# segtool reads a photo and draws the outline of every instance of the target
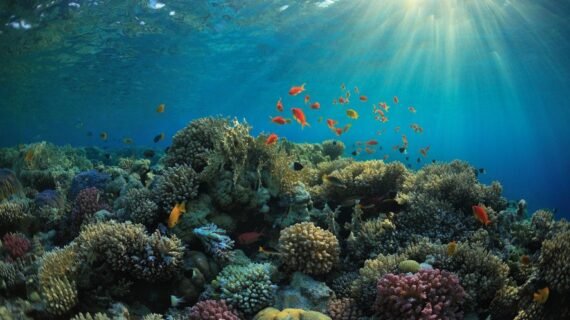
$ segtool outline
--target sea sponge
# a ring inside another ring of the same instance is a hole
[[[326,140],[322,142],[322,151],[323,155],[328,156],[330,160],[335,160],[339,158],[344,153],[345,147],[344,143],[342,141],[338,140]]]
[[[71,320],[112,320],[108,316],[102,313],[97,313],[93,314],[89,313],[80,313],[71,318]]]
[[[199,302],[189,309],[188,314],[190,320],[241,320],[236,309],[230,306],[223,300],[205,300]]]
[[[551,290],[555,290],[562,293],[570,293],[570,231],[566,231],[557,234],[551,239],[546,240],[542,243],[542,247],[539,262],[539,274],[548,284]]]
[[[256,263],[250,263],[245,265],[229,265],[224,268],[212,283],[212,285],[219,294],[220,298],[224,300],[230,305],[236,308],[247,315],[252,315],[273,302],[275,287],[271,280],[273,269],[272,265],[267,263],[262,264]]]
[[[19,258],[25,255],[29,251],[31,247],[31,243],[23,234],[19,233],[6,233],[2,238],[2,245],[4,249],[8,252],[13,259]]]
[[[434,270],[423,270],[411,275],[403,275],[387,274],[378,280],[378,291],[374,309],[384,319],[463,319],[463,313],[462,306],[464,302],[465,292],[459,282],[459,278],[453,274],[444,270],[432,269]]]
[[[327,313],[331,316],[332,320],[359,320],[363,315],[363,313],[358,306],[356,301],[351,298],[342,298],[338,299],[332,299],[329,304]]]
[[[153,201],[151,191],[145,188],[138,189],[130,189],[126,194],[124,203],[125,205],[125,210],[130,220],[134,223],[138,223],[146,225],[150,225],[158,220],[158,210],[159,208],[155,201]]]
[[[152,189],[154,196],[154,201],[166,212],[170,212],[173,207],[177,204],[186,202],[194,198],[198,195],[198,188],[199,184],[198,179],[198,175],[191,166],[185,165],[175,165],[174,167],[170,167],[165,169],[162,176],[158,177]]]
[[[289,308],[281,311],[277,309],[269,307],[262,310],[256,314],[253,320],[331,320],[331,318],[321,313],[314,311],[306,311],[302,309],[295,309]]]
[[[302,222],[291,226],[282,230],[279,239],[279,250],[282,254],[282,259],[284,264],[287,269],[315,275],[322,274],[329,272],[338,261],[340,251],[339,242],[333,233],[316,226],[311,222]]]
[[[11,170],[3,168],[0,168],[0,201],[2,201],[9,198],[13,195],[22,194],[22,186],[17,178],[15,173]]]
[[[178,131],[173,137],[171,146],[168,150],[164,160],[167,165],[172,166],[177,164],[184,165],[188,165],[198,172],[201,172],[206,166],[210,155],[214,147],[215,142],[220,139],[223,132],[223,128],[228,124],[228,119],[217,117],[206,117],[191,121],[186,127]]]

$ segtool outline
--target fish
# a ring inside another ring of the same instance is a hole
[[[426,157],[428,152],[429,152],[430,148],[430,146],[426,146],[428,147],[422,148],[421,147],[420,152],[423,157]]]
[[[449,256],[454,255],[457,249],[457,243],[456,241],[452,241],[448,243],[447,248],[447,255]]]
[[[486,174],[486,169],[484,168],[479,168],[478,171],[480,174]]]
[[[278,136],[274,133],[273,133],[269,135],[265,142],[266,145],[272,145],[276,144],[278,140]]]
[[[333,186],[341,188],[346,189],[347,187],[343,181],[339,178],[331,175],[323,175],[322,180],[327,183]]]
[[[481,205],[476,205],[472,206],[472,210],[474,215],[477,220],[483,224],[483,225],[487,226],[492,223],[489,219],[486,208],[483,205],[479,204]]]
[[[394,103],[397,104],[399,103],[399,99],[398,96],[394,96],[393,99]]]
[[[174,308],[179,306],[185,302],[183,298],[176,297],[175,295],[170,295],[171,308],[172,307]]]
[[[345,95],[347,102],[348,100],[349,99],[351,95],[350,91],[346,91]]]
[[[331,129],[333,129],[336,125],[338,122],[338,121],[331,119],[327,119],[327,126]]]
[[[412,123],[410,126],[416,134],[417,133],[423,133],[423,128],[419,125],[416,123]]]
[[[358,119],[359,117],[358,112],[353,109],[349,109],[347,110],[346,111],[346,115],[350,118],[354,119]]]
[[[337,98],[333,99],[332,104],[335,105],[338,103],[337,99],[335,99]]]
[[[412,113],[416,113],[416,109],[412,106],[411,106],[407,108],[409,109],[408,110]]]
[[[146,158],[153,158],[155,155],[155,151],[151,149],[148,149],[143,152],[143,156]]]
[[[351,125],[353,124],[350,123],[346,124],[343,128],[343,132],[345,133],[349,131],[349,129],[353,126]]]
[[[308,95],[307,94],[304,98],[304,103],[307,104],[310,102],[310,96]]]
[[[345,84],[343,82],[340,87],[342,89],[340,90],[345,90],[346,88]]]
[[[406,135],[402,135],[402,143],[404,147],[407,147],[408,145],[408,140]]]
[[[181,202],[183,203],[177,203],[173,208],[168,218],[167,224],[169,228],[173,228],[179,221],[181,215],[186,212],[186,206],[185,202]]]
[[[279,98],[276,104],[276,109],[280,112],[282,112],[284,109],[283,102],[282,104],[282,100],[283,99]]]
[[[153,138],[153,142],[156,143],[157,143],[163,140],[165,136],[165,134],[163,133],[161,133],[157,135]]]
[[[360,101],[365,102],[369,101],[368,100],[367,96],[363,95],[362,95],[359,97]]]
[[[124,137],[122,140],[123,143],[129,145],[134,143],[133,139],[129,137]]]
[[[348,101],[349,100],[345,100],[344,97],[339,97],[338,99],[338,103],[343,104],[347,103]]]
[[[247,232],[240,234],[237,238],[239,244],[242,245],[249,245],[254,243],[258,241],[260,237],[265,236],[262,232],[258,232],[252,231],[254,232]]]
[[[112,158],[111,154],[107,153],[106,154],[105,152],[104,157],[106,160],[110,160]]]
[[[295,171],[299,171],[303,169],[305,167],[299,162],[293,162],[291,166],[291,170],[292,169]]]
[[[388,112],[390,107],[385,103],[387,102],[380,102],[379,105],[384,111]]]
[[[319,102],[315,102],[311,104],[310,107],[312,109],[320,109],[320,104]]]
[[[373,145],[378,145],[378,141],[374,139],[370,139],[372,140],[369,140],[365,143],[370,146]]]
[[[341,128],[334,128],[334,130],[337,136],[339,136],[343,133],[343,129]]]
[[[289,95],[294,96],[295,96],[305,91],[305,83],[304,83],[300,86],[292,86],[290,90],[289,91]]]
[[[306,126],[310,126],[308,122],[306,121],[306,117],[302,109],[298,108],[293,108],[291,109],[293,116],[293,117],[302,127],[303,128]]]
[[[318,121],[317,119],[318,123],[321,123],[323,120],[323,116],[319,116]]]
[[[533,295],[533,301],[536,302],[543,304],[548,300],[549,296],[549,287],[545,287],[541,289],[538,289]]]
[[[358,87],[356,85],[354,89],[355,94],[360,94],[360,91]]]
[[[398,151],[403,154],[407,154],[407,148],[405,147],[400,147],[399,146]]]
[[[352,151],[351,154],[354,156],[358,156],[358,152],[355,150],[356,151]]]
[[[422,162],[421,161],[421,159],[419,156],[416,161],[418,163]]]
[[[166,104],[162,103],[158,105],[156,109],[156,112],[159,113],[163,113],[165,110],[165,105]]]
[[[289,119],[287,119],[281,116],[276,116],[274,117],[270,117],[271,121],[272,122],[276,124],[282,125],[291,123],[291,120]]]
[[[259,246],[258,251],[259,253],[269,255],[282,255],[281,253],[274,251],[270,251],[266,249],[262,246]]]
[[[365,147],[365,151],[367,154],[371,154],[375,152],[375,149],[369,147]]]
[[[104,141],[107,141],[108,137],[108,133],[106,132],[101,132],[99,135],[100,139]]]
[[[387,117],[383,116],[381,118],[381,122],[384,123],[388,122],[389,119]]]
[[[531,262],[531,260],[529,256],[527,255],[522,255],[520,258],[520,262],[521,264],[526,266],[530,264]]]

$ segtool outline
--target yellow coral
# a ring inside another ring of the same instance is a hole
[[[291,226],[281,231],[279,242],[279,247],[282,254],[284,264],[288,269],[303,272],[309,274],[321,274],[329,272],[338,260],[340,251],[339,243],[335,235],[328,231],[316,226],[311,222],[303,222]]]
[[[331,318],[319,312],[313,311],[306,311],[302,309],[295,309],[291,308],[285,309],[281,311],[277,309],[269,307],[262,310],[256,314],[253,320],[331,320]]]
[[[80,313],[76,315],[70,320],[108,320],[112,319],[110,318],[106,315],[102,313],[97,313],[93,315],[89,313],[84,313],[86,314]]]
[[[50,313],[56,315],[60,315],[64,314],[73,308],[77,302],[77,291],[74,280],[76,276],[78,267],[79,259],[77,259],[77,247],[74,245],[69,245],[61,249],[57,249],[47,253],[43,256],[38,273],[39,287],[42,296],[46,303],[46,310]]]
[[[67,277],[59,277],[57,278],[50,278],[41,288],[42,295],[45,299],[47,312],[54,315],[61,315],[66,313],[72,309],[77,303],[77,289],[74,281],[70,281]]]

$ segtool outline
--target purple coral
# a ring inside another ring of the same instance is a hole
[[[236,310],[229,306],[227,304],[224,300],[205,300],[199,302],[189,309],[189,318],[192,320],[240,320]]]
[[[95,212],[105,209],[107,210],[111,208],[107,204],[103,202],[101,198],[100,192],[96,187],[92,187],[80,191],[75,200],[74,203],[71,216],[74,230],[78,231],[80,227],[84,220],[92,216]]]
[[[391,320],[396,319],[417,319],[424,320],[447,319],[451,320],[463,318],[462,306],[465,298],[465,292],[460,284],[457,276],[449,272],[435,269],[431,270],[421,270],[417,273],[411,275],[399,274],[387,274],[378,281],[377,288],[377,296],[374,308],[377,314],[381,315],[381,319]]]
[[[2,244],[6,251],[10,254],[11,258],[15,259],[19,258],[23,256],[30,250],[31,246],[30,242],[23,234],[17,233],[8,233],[3,236],[2,240]]]
[[[50,189],[47,189],[43,191],[36,194],[34,198],[34,201],[37,207],[49,206],[50,207],[59,208],[63,207],[65,203],[65,199],[60,195],[58,191]]]
[[[208,251],[215,256],[221,258],[227,258],[234,246],[234,241],[230,237],[226,235],[226,231],[220,228],[214,224],[207,224],[207,225],[194,229],[193,232],[202,242]]]
[[[103,190],[106,184],[110,181],[110,177],[108,174],[102,173],[96,170],[90,170],[81,172],[73,178],[69,193],[69,198],[73,200],[77,197],[82,190],[89,188],[96,188],[100,190]]]

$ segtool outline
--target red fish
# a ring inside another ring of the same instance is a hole
[[[426,157],[428,152],[429,152],[430,148],[430,146],[427,146],[427,147],[420,149],[420,152],[422,156]]]
[[[293,114],[293,118],[301,125],[303,129],[306,126],[310,126],[308,122],[306,121],[306,117],[302,109],[298,108],[292,108],[291,110]]]
[[[279,112],[282,112],[284,109],[283,105],[282,100],[280,97],[276,104],[276,107]]]
[[[265,144],[268,145],[273,145],[278,142],[278,137],[275,133],[271,133],[266,140]]]
[[[473,205],[472,208],[473,213],[476,219],[486,226],[488,226],[491,222],[489,219],[486,208],[482,205]]]
[[[310,99],[310,96],[308,95],[306,95],[304,99],[304,103],[306,104],[309,103]]]
[[[368,141],[365,143],[368,145],[378,145],[378,141],[373,139]]]
[[[367,102],[368,100],[367,96],[362,95],[362,96],[359,97],[360,100],[364,102]]]
[[[339,103],[341,104],[345,104],[346,102],[346,101],[343,97],[339,97],[338,100]]]
[[[341,128],[335,128],[334,130],[337,136],[339,136],[343,133],[343,129]]]
[[[249,245],[254,243],[258,241],[260,237],[265,236],[262,232],[257,232],[253,231],[255,232],[247,232],[240,234],[237,238],[239,244],[242,245]]]
[[[295,96],[299,94],[304,91],[305,91],[305,83],[304,83],[300,86],[293,86],[289,91],[289,95]]]
[[[399,103],[399,98],[396,96],[394,96],[393,99],[394,103],[397,104]]]
[[[331,119],[327,119],[327,126],[331,129],[333,129],[335,127],[338,122],[335,120]]]
[[[276,116],[272,118],[270,116],[270,118],[272,122],[277,124],[282,125],[290,123],[292,121],[289,119],[287,119],[281,116]]]
[[[311,107],[309,108],[314,109],[320,109],[320,104],[319,102],[315,102],[309,106]]]

